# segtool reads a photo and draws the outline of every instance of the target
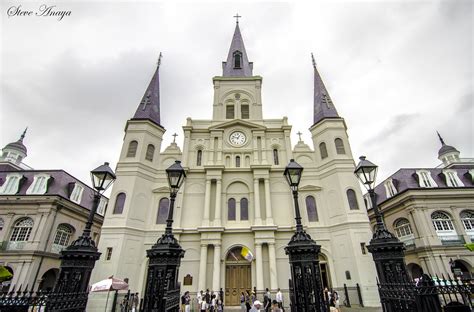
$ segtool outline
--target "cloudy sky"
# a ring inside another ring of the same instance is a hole
[[[263,110],[265,118],[288,117],[293,127],[292,144],[297,142],[296,131],[301,131],[306,142],[312,142],[308,129],[312,123],[312,69],[310,53],[314,52],[320,72],[339,113],[346,121],[354,158],[363,154],[380,166],[380,180],[402,167],[428,167],[438,165],[437,154],[440,144],[436,136],[436,129],[442,134],[446,142],[460,150],[462,157],[474,157],[473,119],[473,1],[446,0],[442,1],[371,1],[279,2],[181,1],[139,2],[57,1],[53,2],[1,1],[0,146],[17,140],[25,127],[29,126],[25,144],[29,151],[25,162],[36,169],[64,169],[85,182],[89,182],[89,171],[107,160],[114,168],[119,156],[126,122],[134,113],[153,73],[159,52],[164,53],[160,69],[162,124],[167,129],[163,149],[172,141],[172,133],[178,133],[178,143],[182,146],[182,126],[188,116],[194,119],[210,119],[213,99],[212,76],[221,75],[221,63],[226,58],[235,25],[234,14],[241,14],[240,25],[250,60],[254,62],[254,74],[263,76]],[[55,11],[72,11],[65,18],[34,16],[41,4],[53,6]],[[30,16],[8,16],[8,9],[19,4],[22,10],[35,12]]]

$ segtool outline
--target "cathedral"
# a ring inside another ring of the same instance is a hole
[[[146,252],[164,232],[169,206],[169,189],[165,171],[176,160],[180,160],[186,172],[187,177],[177,196],[174,212],[173,231],[185,252],[179,272],[182,293],[189,290],[192,295],[199,291],[224,289],[226,306],[239,305],[240,292],[256,287],[258,294],[268,287],[273,293],[280,287],[288,304],[289,261],[284,249],[295,230],[295,213],[291,191],[283,175],[284,169],[292,158],[304,168],[299,190],[299,202],[304,228],[321,247],[320,259],[321,277],[324,287],[340,289],[347,285],[352,300],[357,301],[356,285],[360,286],[364,306],[379,306],[375,268],[372,257],[365,247],[372,235],[367,214],[358,182],[353,172],[355,167],[344,120],[338,113],[313,60],[314,74],[314,107],[308,106],[308,113],[313,112],[315,122],[308,126],[313,141],[308,144],[300,139],[293,147],[290,138],[292,127],[287,117],[276,119],[265,119],[262,113],[262,77],[254,74],[254,67],[247,54],[240,28],[237,21],[226,61],[222,63],[222,75],[213,78],[214,97],[212,119],[198,120],[188,117],[183,127],[183,149],[174,141],[162,151],[162,142],[166,125],[160,114],[160,95],[159,64],[134,114],[126,123],[124,140],[116,170],[117,179],[114,185],[102,229],[99,250],[102,254],[93,272],[91,284],[113,275],[118,278],[128,278],[131,291],[144,293],[148,260]]]

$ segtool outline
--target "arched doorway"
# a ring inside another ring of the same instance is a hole
[[[411,263],[407,265],[408,272],[412,279],[420,278],[421,277],[423,273],[423,269],[418,264],[414,263]]]
[[[463,279],[470,279],[471,277],[470,267],[469,263],[466,262],[458,259],[459,260],[450,261],[451,269],[451,270],[455,277],[459,277]]]
[[[240,297],[241,293],[251,289],[251,263],[242,256],[242,246],[237,246],[228,251],[226,258],[225,283],[225,302],[226,306],[240,306]]]
[[[329,289],[333,288],[332,287],[332,284],[330,279],[329,268],[327,259],[325,255],[320,253],[319,256],[319,262],[321,278],[323,289],[326,287]]]
[[[39,287],[39,290],[48,291],[49,291],[53,290],[55,283],[59,273],[59,269],[55,268],[51,269],[50,269],[43,274]]]

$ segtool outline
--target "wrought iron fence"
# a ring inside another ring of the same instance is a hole
[[[378,283],[379,292],[383,309],[386,312],[434,312],[449,311],[454,312],[471,311],[473,307],[472,296],[474,285],[471,280],[463,280],[434,276],[429,276],[424,274],[420,280],[411,282],[399,283]]]
[[[46,311],[49,312],[74,312],[85,311],[88,297],[88,292],[80,293],[57,293],[42,291],[27,290],[27,287],[22,291],[20,286],[18,290],[9,292],[5,291],[0,292],[0,312]]]

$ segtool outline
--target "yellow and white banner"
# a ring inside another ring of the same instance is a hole
[[[253,259],[254,258],[253,255],[248,248],[244,247],[242,247],[241,255],[248,261],[251,262]]]

